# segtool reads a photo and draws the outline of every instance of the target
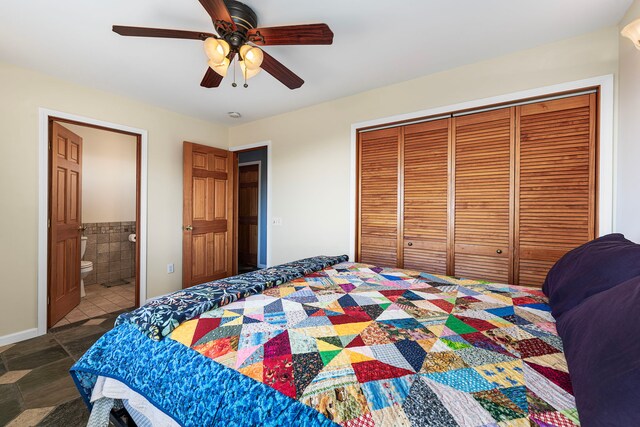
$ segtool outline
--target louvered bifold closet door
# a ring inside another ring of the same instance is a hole
[[[450,134],[450,119],[438,120],[404,127],[403,148],[403,267],[438,274],[447,274],[448,200],[448,153]]]
[[[595,139],[596,123],[596,93],[563,99],[520,106],[518,141],[518,169],[516,173],[517,200],[516,215],[516,242],[518,254],[516,262],[519,273],[517,283],[521,285],[541,286],[550,267],[566,252],[594,238],[596,229],[595,221],[596,149]]]
[[[512,193],[512,158],[515,126],[514,107],[479,113],[454,118],[454,190],[454,274],[458,277],[487,280],[504,283],[509,283],[512,273]]]
[[[358,247],[359,251],[357,259],[361,262],[381,266],[398,267],[398,199],[399,141],[401,133],[401,128],[386,129],[360,133],[358,146],[359,152],[359,196]]]

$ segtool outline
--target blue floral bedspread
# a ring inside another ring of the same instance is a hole
[[[181,425],[190,427],[213,426],[336,426],[331,421],[311,407],[290,398],[270,387],[256,381],[205,357],[178,342],[168,339],[159,341],[151,340],[132,324],[123,323],[110,331],[98,340],[82,358],[72,367],[71,374],[87,405],[98,376],[114,378],[146,398],[151,403]]]
[[[199,285],[154,299],[136,310],[119,316],[113,329],[98,340],[71,369],[71,374],[85,402],[90,406],[90,397],[98,376],[110,377],[119,380],[144,397],[180,424],[186,426],[244,425],[280,426],[285,425],[316,426],[331,426],[335,424],[313,409],[214,361],[204,358],[198,353],[173,340],[163,339],[182,323],[213,309],[348,260],[348,255],[312,257],[257,271]]]

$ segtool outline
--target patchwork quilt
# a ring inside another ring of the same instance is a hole
[[[379,268],[369,265],[343,262],[220,306],[181,323],[165,339],[155,341],[130,324],[123,323],[97,342],[72,370],[77,384],[86,397],[97,375],[111,376],[125,383],[183,425],[269,425],[418,426],[577,426],[579,422],[566,363],[546,298],[540,290],[433,275],[407,270]],[[132,359],[130,351],[140,355]]]

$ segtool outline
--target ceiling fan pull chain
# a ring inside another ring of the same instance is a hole
[[[232,87],[237,87],[236,78],[236,70],[237,60],[238,59],[234,58],[233,75],[233,80]]]

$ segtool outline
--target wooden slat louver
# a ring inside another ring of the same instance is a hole
[[[513,132],[515,123],[513,107],[480,113],[455,118],[454,159],[455,194],[454,269],[456,276],[474,279],[481,279],[505,283],[509,282],[512,253],[510,220],[511,216],[511,172]]]
[[[517,261],[519,274],[517,282],[522,285],[541,286],[549,269],[563,254],[595,237],[595,132],[596,94],[589,94],[575,97],[520,106],[517,157],[516,184],[517,188],[516,225],[516,240],[518,255]]]
[[[448,164],[449,130],[450,118],[407,126],[404,128],[403,149],[403,185],[404,189],[403,206],[403,267],[438,274],[447,274],[447,253],[448,177]]]
[[[363,133],[359,134],[359,222],[358,226],[359,230],[359,261],[381,266],[396,267],[398,262],[397,250],[398,230],[398,153],[401,128],[392,128]]]

